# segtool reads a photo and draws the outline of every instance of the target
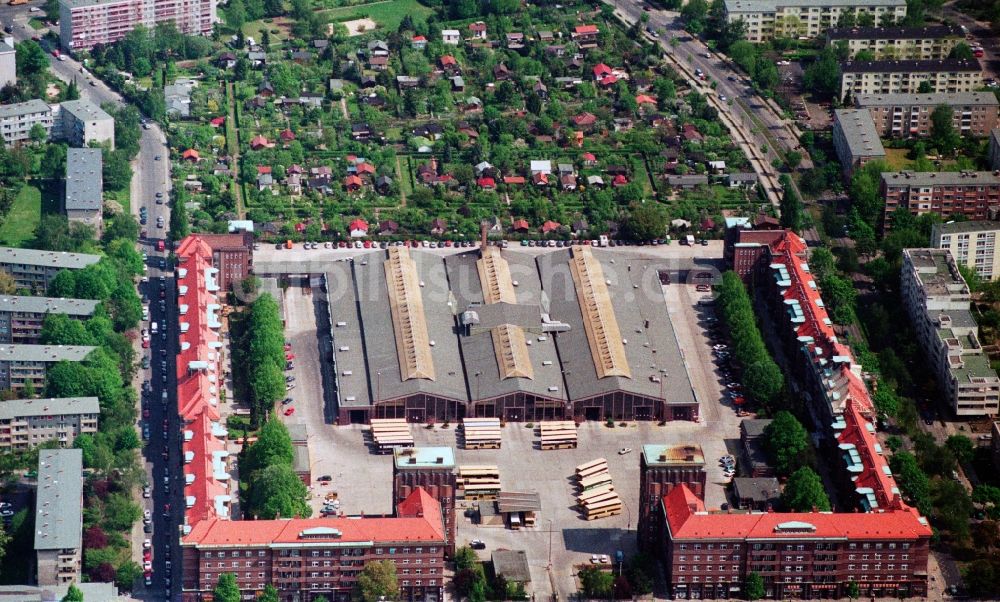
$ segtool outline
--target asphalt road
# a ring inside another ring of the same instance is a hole
[[[153,486],[152,499],[142,499],[143,506],[152,513],[154,533],[150,536],[136,528],[133,540],[134,559],[141,561],[143,539],[151,536],[153,547],[153,566],[151,587],[138,586],[134,595],[148,600],[167,600],[166,579],[179,575],[179,569],[172,573],[167,567],[168,559],[179,560],[178,531],[182,505],[183,478],[180,466],[180,427],[176,411],[175,378],[175,358],[178,351],[175,290],[172,270],[169,265],[161,270],[159,260],[168,256],[168,251],[156,252],[156,241],[166,238],[170,220],[169,197],[169,155],[164,134],[154,122],[144,127],[140,141],[140,152],[133,164],[133,180],[131,188],[131,211],[138,219],[140,207],[145,207],[148,214],[147,236],[140,239],[140,249],[149,255],[149,281],[140,285],[140,292],[149,298],[150,322],[157,322],[160,331],[152,337],[150,349],[141,349],[141,356],[149,356],[150,368],[142,371],[141,380],[150,382],[151,391],[142,390],[139,428],[148,427],[150,438],[143,450],[148,482]],[[49,54],[50,68],[54,75],[65,82],[76,80],[82,98],[97,104],[124,105],[121,96],[88,73],[79,62],[67,56],[61,61]],[[15,41],[21,41],[43,33],[27,26],[28,6],[42,4],[36,0],[30,4],[14,7],[0,4],[0,23],[12,25]],[[163,217],[164,228],[157,228],[157,217]],[[162,194],[163,204],[156,204],[156,193]],[[170,475],[169,494],[163,476]],[[162,394],[165,389],[169,394],[165,403]],[[151,328],[147,321],[142,327]]]

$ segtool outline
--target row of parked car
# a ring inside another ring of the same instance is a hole
[[[354,240],[321,243],[308,241],[301,243],[304,250],[323,249],[385,249],[391,247],[433,248],[474,248],[479,246],[479,241],[451,241],[409,240],[388,241]],[[576,240],[526,239],[518,241],[521,247],[542,247],[559,248],[577,245],[600,247],[633,246],[657,246],[665,244],[671,244],[672,240],[668,238],[643,241],[635,241],[604,239]],[[511,244],[509,240],[490,240],[487,244],[505,248]],[[274,245],[276,249],[293,249],[296,245],[291,240]],[[708,245],[708,240],[701,240],[699,244]],[[257,242],[253,247],[258,250],[262,247]]]

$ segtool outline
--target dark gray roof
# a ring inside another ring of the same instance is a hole
[[[529,583],[531,580],[529,567],[524,550],[497,550],[492,553],[492,560],[495,574],[504,576],[507,581],[522,583]]]
[[[37,113],[42,113],[51,111],[51,107],[46,103],[39,99],[33,99],[31,100],[19,103],[0,105],[0,119],[22,116]]]
[[[770,419],[743,419],[740,424],[741,434],[745,434],[746,437],[752,439],[763,435],[765,429],[771,424],[772,420]]]
[[[81,99],[79,100],[65,101],[60,104],[60,110],[67,111],[80,121],[112,120],[111,116],[97,105],[88,100]]]
[[[44,266],[63,269],[77,269],[96,263],[101,259],[99,255],[50,251],[5,247],[0,247],[0,265],[9,264],[22,264]]]
[[[965,221],[959,222],[955,222],[939,223],[932,226],[933,237],[939,234],[946,234],[965,233],[995,231],[1000,230],[1000,222],[994,221]]]
[[[910,39],[940,39],[950,37],[965,37],[959,26],[945,25],[935,25],[924,27],[907,27],[903,26],[875,27],[831,28],[827,33],[829,40],[874,40],[885,39],[889,40]]]
[[[361,320],[354,288],[352,262],[348,261],[338,261],[331,264],[325,275],[331,315],[335,377],[337,384],[339,406],[364,408],[371,405],[371,394],[369,388],[364,352]],[[374,253],[359,256],[359,260],[369,260],[379,254]]]
[[[484,304],[484,295],[477,268],[478,250],[447,256],[446,263],[449,277],[459,313],[472,309],[478,316],[479,322],[470,335],[460,335],[459,340],[465,362],[471,395],[476,399],[487,399],[517,392],[524,392],[551,399],[566,400],[567,395],[561,382],[560,364],[553,336],[541,334],[541,316],[545,302],[538,273],[532,256],[524,253],[506,252],[501,255],[508,263],[512,280],[518,282],[514,288],[518,304]],[[502,380],[490,328],[502,324],[509,324],[523,327],[526,340],[532,342],[527,348],[534,377],[530,378],[513,377]],[[557,387],[556,392],[548,389],[553,386]]]
[[[593,250],[593,256],[600,262],[611,297],[631,377],[617,376],[598,377],[584,326],[584,320],[569,265],[571,251],[565,250],[537,256],[537,263],[544,289],[547,293],[552,318],[570,324],[570,330],[555,335],[570,399],[575,401],[619,390],[652,398],[660,398],[661,390],[667,404],[695,404],[696,400],[668,313],[659,278],[659,270],[671,268],[666,261],[637,257],[623,253]]]
[[[49,313],[67,314],[73,316],[92,316],[99,302],[95,300],[23,296],[0,296],[0,312],[20,312],[44,314]]]
[[[43,362],[72,361],[81,361],[92,351],[97,347],[90,346],[39,345],[26,344],[8,344],[0,346],[0,361]]]
[[[777,479],[772,477],[765,477],[761,478],[733,478],[734,495],[739,499],[749,499],[757,503],[765,503],[772,502],[780,498],[781,490]]]
[[[83,469],[82,450],[76,449],[59,449],[39,451],[38,478],[36,502],[34,550],[77,549],[81,547],[82,516],[82,473]]]
[[[855,103],[858,108],[904,106],[930,106],[935,107],[940,105],[957,106],[1000,106],[1000,101],[993,92],[960,92],[954,93],[941,92],[937,93],[919,93],[915,94],[905,93],[869,94],[855,95]]]
[[[977,59],[934,59],[930,60],[887,60],[865,61],[848,61],[841,64],[843,73],[892,73],[937,72],[981,72],[981,67]]]
[[[72,415],[85,414],[100,414],[99,402],[97,397],[76,397],[74,398],[59,398],[25,399],[0,401],[0,419],[11,419],[35,416]]]
[[[443,258],[429,253],[413,252],[408,253],[416,265],[424,311],[423,316],[431,346],[430,350],[435,376],[434,380],[419,378],[403,380],[396,345],[384,265],[388,255],[384,251],[361,256],[353,261],[358,297],[360,301],[362,329],[372,394],[376,401],[397,398],[422,393],[464,401],[468,398],[457,341],[455,337],[454,302],[450,296]],[[359,356],[363,350],[357,349]]]
[[[68,148],[67,155],[65,190],[65,207],[67,211],[100,211],[103,205],[102,156],[101,148]]]
[[[881,179],[887,186],[898,186],[921,187],[971,185],[988,185],[995,186],[1000,184],[1000,177],[993,172],[982,171],[978,172],[905,172],[882,172]]]
[[[839,127],[848,148],[847,149],[851,157],[885,157],[886,153],[880,139],[870,112],[864,109],[836,109],[835,114],[835,128]]]

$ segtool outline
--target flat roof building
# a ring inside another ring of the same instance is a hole
[[[66,174],[63,201],[63,210],[70,222],[78,222],[91,226],[99,238],[103,224],[103,198],[102,151],[98,148],[67,148]]]
[[[880,193],[885,202],[883,223],[887,224],[889,215],[898,208],[903,208],[918,216],[929,212],[946,218],[955,215],[962,215],[971,220],[985,220],[990,218],[1000,205],[1000,175],[993,172],[962,171],[958,172],[882,172],[880,183]]]
[[[57,450],[40,450],[39,457],[34,524],[35,528],[34,543],[37,571],[37,584],[41,586],[64,585],[80,581],[81,557],[83,486],[83,468],[82,449],[61,449]]]
[[[39,125],[44,129],[46,140],[50,136],[53,126],[53,111],[50,105],[39,99],[33,99],[25,102],[12,104],[0,105],[0,134],[7,145],[20,143],[30,140],[30,134],[35,125]]]
[[[957,25],[932,25],[921,27],[893,26],[887,27],[832,27],[827,33],[827,46],[845,46],[848,51],[847,59],[854,59],[860,51],[869,51],[878,59],[946,59],[954,47],[965,39],[965,35]]]
[[[16,85],[17,81],[16,70],[16,52],[13,46],[13,38],[10,38],[0,43],[0,88],[9,85]]]
[[[86,319],[92,316],[99,302],[95,300],[55,298],[27,296],[0,296],[0,343],[29,344],[38,343],[45,317],[50,314],[63,314],[75,319]]]
[[[54,441],[65,447],[71,445],[78,435],[97,433],[100,408],[97,397],[84,397],[80,398],[55,398],[0,401],[0,452],[23,452],[34,448],[43,443]]]
[[[494,248],[443,257],[395,246],[387,251],[363,255],[348,262],[334,262],[324,278],[330,298],[339,422],[365,422],[372,418],[404,418],[412,423],[475,416],[521,421],[578,417],[586,419],[697,419],[697,403],[670,323],[659,282],[659,272],[668,268],[665,263],[580,247],[536,257]],[[614,305],[609,300],[613,289],[631,297],[631,305]]]
[[[932,225],[931,247],[948,250],[958,263],[976,271],[979,276],[986,280],[993,280],[1000,276],[1000,253],[995,251],[998,235],[1000,235],[1000,222],[992,221],[966,221],[941,223]]]
[[[868,111],[857,109],[836,109],[834,115],[832,137],[834,146],[841,164],[844,177],[849,180],[855,170],[874,160],[885,160],[886,154],[871,116]]]
[[[209,35],[217,19],[217,0],[195,0],[191,2],[180,0],[59,0],[60,42],[63,48],[70,51],[88,50],[98,44],[109,44],[119,40],[139,25],[151,30],[159,23],[173,23],[180,33],[192,35]]]
[[[65,101],[55,106],[57,110],[55,124],[58,128],[61,139],[66,140],[71,146],[86,147],[92,143],[107,144],[109,148],[114,149],[114,119],[106,112],[94,103],[87,100],[81,99]]]
[[[753,42],[761,42],[777,37],[808,37],[815,38],[823,35],[828,29],[836,26],[842,15],[855,15],[870,14],[879,22],[889,18],[894,22],[901,22],[906,16],[906,0],[725,0],[725,11],[727,22],[742,20],[746,23],[746,38]]]
[[[954,258],[947,249],[904,249],[901,282],[902,297],[921,345],[954,414],[959,417],[995,415],[1000,407],[1000,381],[978,339],[978,326],[970,310],[970,292]]]
[[[777,508],[780,502],[781,487],[777,479],[773,477],[744,478],[738,477],[732,480],[734,497],[738,508],[764,512]]]
[[[704,497],[707,478],[704,453],[700,445],[692,443],[678,445],[646,444],[642,446],[640,461],[640,496],[637,531],[640,546],[646,550],[654,550],[661,535],[661,531],[656,519],[659,501],[665,495],[674,488],[683,484],[699,497]]]
[[[78,269],[97,263],[101,257],[97,255],[5,247],[0,247],[0,270],[6,271],[14,278],[16,286],[20,289],[28,290],[36,294],[44,294],[52,278],[62,269]]]
[[[393,478],[393,501],[400,504],[417,490],[421,489],[440,504],[441,515],[448,554],[453,553],[455,548],[456,490],[455,461],[454,450],[449,447],[411,447],[394,449]]]
[[[985,137],[1000,124],[1000,100],[991,92],[971,92],[951,93],[941,93],[918,94],[900,93],[855,95],[854,100],[856,108],[867,110],[871,115],[877,132],[884,137],[904,138],[929,136],[931,128],[931,115],[938,106],[947,106],[953,110],[953,128],[963,136]]]
[[[982,69],[977,59],[937,59],[933,60],[896,60],[850,61],[841,64],[842,73],[840,99],[853,98],[861,94],[918,93],[921,84],[926,82],[934,92],[958,93],[963,92],[973,92],[982,85]]]
[[[62,361],[78,362],[86,358],[96,347],[89,346],[40,345],[28,344],[11,344],[0,346],[0,390],[7,389],[18,391],[24,389],[30,382],[35,391],[42,391],[45,385],[47,370],[52,364]]]

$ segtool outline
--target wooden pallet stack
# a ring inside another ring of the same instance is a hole
[[[583,512],[587,521],[622,514],[622,502],[612,483],[606,459],[599,458],[576,467],[576,475],[580,492],[577,497],[578,506]]]
[[[577,448],[577,430],[575,422],[571,421],[546,421],[539,423],[539,430],[541,439],[540,446],[542,450],[564,449]]]
[[[498,499],[500,491],[500,478],[498,465],[464,465],[458,467],[456,483],[458,496],[466,500],[493,501]]]
[[[371,426],[372,440],[377,450],[381,453],[389,453],[397,447],[413,447],[414,443],[409,424],[405,419],[371,419]]]
[[[464,418],[462,421],[462,429],[465,449],[501,449],[501,431],[499,418]]]

